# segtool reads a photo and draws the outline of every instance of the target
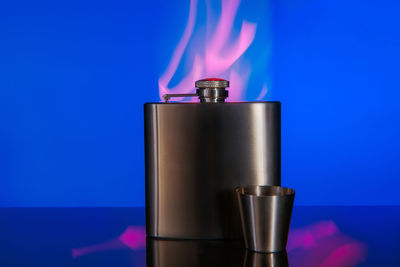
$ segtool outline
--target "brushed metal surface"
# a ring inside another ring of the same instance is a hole
[[[276,186],[249,186],[236,188],[236,192],[239,205],[245,244],[246,248],[253,251],[262,252],[276,252],[285,251],[287,243],[291,217],[295,194],[293,189]]]
[[[195,82],[195,87],[198,88],[226,88],[230,86],[230,82],[228,80],[211,78],[212,79],[205,79],[199,80]]]
[[[229,95],[229,91],[224,89],[226,88],[198,88],[196,91],[197,94],[201,103],[221,103],[225,102],[225,100]]]
[[[280,185],[281,169],[281,151],[280,102],[241,102],[216,104],[198,103],[148,103],[144,105],[145,121],[146,169],[146,235],[155,237],[199,239],[238,238],[242,236],[239,211],[234,189],[239,186],[267,184],[272,185]]]

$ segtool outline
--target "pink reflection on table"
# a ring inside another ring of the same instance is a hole
[[[366,245],[342,233],[333,221],[323,221],[298,229],[293,229],[290,233],[287,248],[288,255],[291,266],[316,266],[320,267],[341,266],[347,267],[356,266],[365,261],[367,253],[367,249]]]
[[[127,249],[134,250],[140,250],[146,248],[146,235],[144,227],[133,226],[129,226],[118,238],[98,244],[79,248],[72,249],[72,257],[75,258],[88,254],[104,251],[115,250]]]
[[[348,236],[341,232],[333,221],[322,221],[300,228],[290,230],[287,250],[290,266],[311,267],[315,266],[322,267],[340,266],[347,267],[356,266],[365,261],[367,253],[367,249],[366,245]],[[119,237],[103,243],[79,248],[72,249],[72,257],[74,258],[93,253],[105,251],[126,249],[135,251],[146,249],[146,235],[144,227],[136,226],[129,226]]]

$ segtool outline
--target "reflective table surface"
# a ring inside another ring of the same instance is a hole
[[[286,253],[270,254],[253,253],[246,250],[241,240],[229,240],[224,241],[212,240],[194,241],[165,240],[145,239],[145,208],[0,208],[0,266],[178,266],[346,266],[400,266],[400,206],[375,206],[371,207],[345,206],[294,206],[293,214],[287,249]]]

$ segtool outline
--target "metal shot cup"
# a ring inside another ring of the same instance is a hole
[[[293,189],[278,186],[254,185],[255,186],[240,187],[235,189],[239,204],[242,228],[246,248],[252,251],[261,252],[280,252],[286,249],[290,223],[295,193]]]

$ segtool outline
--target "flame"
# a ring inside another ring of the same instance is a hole
[[[179,93],[192,93],[194,90],[194,81],[207,77],[221,77],[231,81],[229,101],[233,101],[242,100],[250,74],[250,69],[245,70],[241,69],[239,74],[238,68],[241,64],[241,59],[252,43],[255,37],[257,24],[243,20],[239,34],[231,38],[234,34],[233,27],[240,3],[240,0],[221,0],[221,13],[217,22],[214,26],[208,20],[206,28],[208,29],[205,35],[196,42],[194,52],[189,54],[191,66],[186,75],[173,87],[169,86],[181,63],[186,50],[188,50],[188,46],[195,33],[195,26],[197,11],[197,0],[191,0],[188,20],[183,34],[179,42],[174,51],[166,70],[159,79],[159,90],[161,99],[164,94]],[[267,92],[265,85],[260,94],[259,98],[264,98]],[[207,18],[211,11],[210,2],[207,0]]]

